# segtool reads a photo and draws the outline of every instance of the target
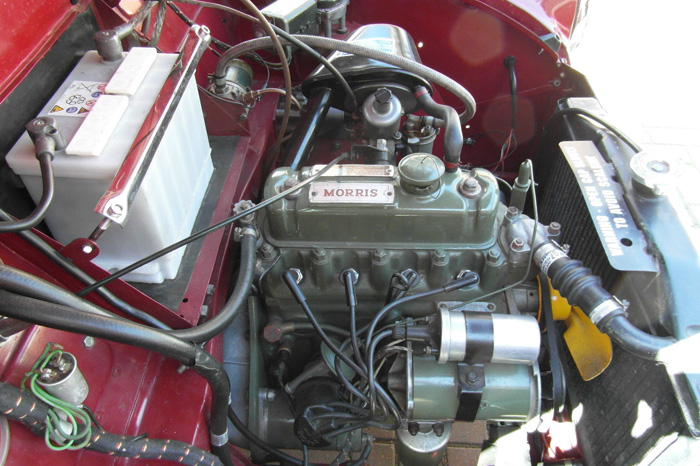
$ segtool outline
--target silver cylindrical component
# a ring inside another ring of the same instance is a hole
[[[403,114],[403,108],[398,98],[387,88],[380,88],[373,94],[367,97],[364,102],[362,108],[362,114],[363,130],[366,136],[370,139],[391,139],[399,129],[401,118]]]
[[[77,361],[74,355],[70,353],[64,352],[52,357],[41,376],[38,379],[39,385],[49,394],[61,400],[76,406],[83,404],[89,393],[89,387],[84,377],[78,368]]]
[[[403,426],[397,430],[399,460],[401,465],[422,466],[436,466],[441,464],[451,433],[451,423],[444,423],[441,435],[437,435],[430,424],[421,424],[416,431],[412,434],[407,426]]]
[[[440,350],[438,357],[438,363],[446,363],[450,361],[465,362],[472,364],[488,363],[533,364],[537,361],[540,347],[540,332],[538,323],[534,317],[527,315],[493,314],[471,312],[451,311],[443,309],[440,313],[441,325]]]
[[[540,349],[540,332],[539,325],[535,317],[527,315],[492,314],[494,340],[492,362],[497,363],[514,363],[531,364],[537,361]]]

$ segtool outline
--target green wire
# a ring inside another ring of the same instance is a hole
[[[89,444],[92,432],[92,420],[84,409],[59,399],[46,392],[37,382],[38,378],[54,356],[62,356],[63,348],[59,345],[48,343],[42,354],[33,365],[31,371],[27,372],[22,380],[21,385],[24,386],[28,383],[29,388],[34,395],[50,407],[47,414],[46,421],[45,443],[53,451],[82,449]],[[71,428],[70,432],[65,432],[61,422],[68,422]],[[81,443],[74,443],[82,438]],[[85,426],[81,432],[80,425]],[[64,420],[59,413],[63,414]]]

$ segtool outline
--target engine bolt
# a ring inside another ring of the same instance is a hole
[[[511,249],[514,251],[520,251],[523,249],[524,245],[524,241],[520,238],[514,238],[511,244]]]
[[[560,234],[561,230],[561,225],[557,222],[553,222],[548,225],[547,229],[547,233],[552,236],[556,236]]]
[[[408,424],[408,431],[410,435],[414,436],[418,434],[419,430],[419,424],[416,422],[411,422],[409,423]]]
[[[437,435],[435,436],[441,437],[444,433],[445,428],[443,423],[436,423],[432,425],[433,432]]]
[[[515,219],[518,216],[519,212],[518,208],[514,206],[510,206],[507,210],[506,215],[506,219],[511,220]]]
[[[325,262],[327,259],[327,254],[325,249],[321,248],[317,248],[312,251],[312,258],[314,262],[318,263]]]
[[[432,252],[431,257],[433,264],[438,265],[446,265],[448,261],[447,260],[447,256],[444,250],[442,249],[437,249]]]
[[[465,180],[460,186],[460,191],[465,197],[470,198],[475,198],[482,192],[481,187],[477,179],[471,176]]]
[[[488,251],[487,256],[487,262],[491,264],[497,264],[500,259],[500,255],[499,251],[498,251],[494,249]]]
[[[261,247],[261,249],[262,255],[265,260],[269,260],[274,258],[275,256],[275,252],[273,246],[268,243],[264,243]]]
[[[95,341],[94,337],[88,336],[86,336],[83,340],[83,344],[85,348],[89,348],[88,349],[93,347],[95,343]]]
[[[376,249],[372,254],[372,261],[375,263],[383,263],[385,260],[387,256],[386,251],[383,249]]]

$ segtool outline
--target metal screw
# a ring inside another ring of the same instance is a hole
[[[410,422],[408,425],[408,431],[410,435],[414,436],[418,434],[419,430],[419,424],[416,422]]]
[[[486,258],[488,263],[493,264],[497,264],[500,259],[500,252],[494,249],[492,249],[488,251],[487,256]]]
[[[215,291],[215,285],[213,284],[208,284],[206,290],[206,295],[209,296],[213,295]]]
[[[524,241],[520,238],[514,238],[511,244],[511,249],[514,251],[520,251],[523,249],[524,245]]]
[[[511,220],[515,219],[518,216],[519,212],[518,208],[514,206],[510,206],[507,210],[506,215],[506,219]]]
[[[477,381],[478,377],[475,371],[469,371],[467,375],[467,382],[471,384]]]
[[[441,437],[444,433],[445,428],[443,423],[436,423],[432,425],[433,432],[437,435],[435,436]]]
[[[85,245],[83,246],[82,247],[82,252],[86,254],[88,254],[92,253],[93,249],[94,248],[90,245]]]
[[[89,348],[88,349],[93,347],[95,343],[95,339],[94,338],[90,336],[86,336],[83,340],[83,344],[85,348]]]
[[[557,222],[553,222],[548,225],[547,229],[547,233],[550,235],[554,236],[558,235],[561,231],[561,225]]]

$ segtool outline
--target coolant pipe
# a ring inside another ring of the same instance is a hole
[[[456,110],[452,107],[435,102],[427,89],[423,86],[416,86],[414,94],[421,108],[427,113],[435,118],[439,118],[445,121],[445,131],[443,140],[445,168],[447,172],[456,172],[459,166],[461,157],[461,152],[464,140],[461,129],[460,119]]]
[[[282,166],[290,167],[292,170],[297,171],[307,162],[317,134],[321,125],[330,107],[332,92],[330,88],[317,88],[312,91],[306,111],[302,114],[301,118],[294,131],[283,159]]]
[[[167,331],[172,335],[182,340],[197,343],[201,343],[209,340],[224,331],[240,313],[245,305],[253,283],[255,268],[255,255],[257,247],[257,232],[254,227],[248,226],[242,229],[240,266],[236,284],[230,297],[216,316],[210,320],[198,326],[192,328]]]
[[[627,319],[625,310],[619,301],[602,286],[600,278],[592,274],[591,270],[585,267],[581,261],[572,259],[565,253],[543,233],[545,227],[538,224],[533,247],[534,264],[551,279],[553,287],[573,306],[578,306],[602,332],[606,333],[617,343],[627,351],[639,357],[655,361],[659,351],[677,341],[674,337],[661,337],[648,334],[637,328]],[[531,243],[534,220],[522,215],[520,219],[508,226],[519,232],[527,244]]]

